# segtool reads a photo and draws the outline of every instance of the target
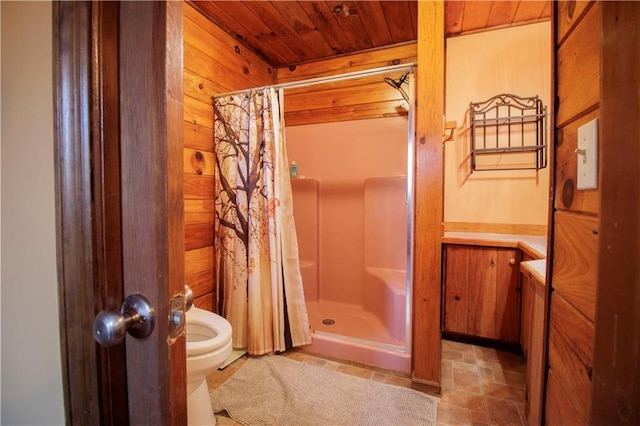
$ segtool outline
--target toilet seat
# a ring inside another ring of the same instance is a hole
[[[230,342],[232,333],[232,328],[228,321],[222,317],[214,313],[193,306],[186,314],[187,318],[186,322],[187,326],[187,340],[186,347],[187,357],[193,357],[214,351]]]

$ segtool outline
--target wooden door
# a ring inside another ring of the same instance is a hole
[[[54,94],[57,118],[56,135],[56,192],[60,319],[66,423],[87,425],[110,424],[186,424],[186,370],[184,333],[171,338],[169,330],[169,300],[184,293],[182,167],[182,2],[56,2],[54,6]],[[156,326],[150,337],[138,340],[127,335],[125,344],[107,349],[99,346],[93,341],[92,324],[96,313],[104,309],[117,311],[125,295],[143,293],[156,310]]]
[[[521,253],[518,249],[498,248],[496,251],[496,262],[495,275],[496,295],[495,326],[494,332],[499,340],[514,343],[519,343],[520,323],[520,293],[521,289],[519,268]]]
[[[520,254],[518,250],[514,249],[487,247],[469,247],[460,249],[468,251],[466,264],[458,267],[466,268],[468,301],[466,302],[467,312],[467,318],[466,333],[475,336],[509,342],[517,343],[519,338],[520,320],[520,275],[518,271]]]

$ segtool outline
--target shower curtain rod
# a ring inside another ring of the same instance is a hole
[[[400,64],[366,70],[352,72],[329,76],[319,77],[285,83],[233,91],[211,96],[212,99],[216,98],[245,93],[254,90],[258,90],[272,87],[276,89],[280,89],[304,87],[325,83],[351,79],[367,76],[389,73],[390,72],[416,68],[418,64],[414,63]]]

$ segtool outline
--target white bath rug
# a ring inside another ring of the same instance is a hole
[[[216,414],[225,411],[232,419],[245,425],[303,425],[308,426],[367,425],[434,425],[436,421],[436,399],[414,390],[377,382],[313,366],[277,355],[271,355],[248,359],[233,376],[211,393],[211,401]]]

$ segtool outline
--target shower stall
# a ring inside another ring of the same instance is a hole
[[[313,344],[304,348],[309,351],[402,372],[410,373],[411,314],[410,308],[412,253],[412,197],[413,139],[412,112],[407,116],[286,127],[288,159],[297,164],[297,177],[292,179],[294,214],[305,297],[313,336]]]
[[[273,86],[278,89],[297,88],[378,75],[381,83],[387,83],[399,91],[406,103],[408,114],[353,121],[342,121],[284,127],[288,160],[297,166],[291,178],[294,214],[305,300],[312,330],[313,343],[304,347],[312,352],[406,373],[411,372],[411,307],[413,251],[413,236],[414,104],[413,63],[294,81]],[[404,72],[397,80],[387,77],[396,72]],[[246,92],[242,91],[216,95],[222,97]]]

